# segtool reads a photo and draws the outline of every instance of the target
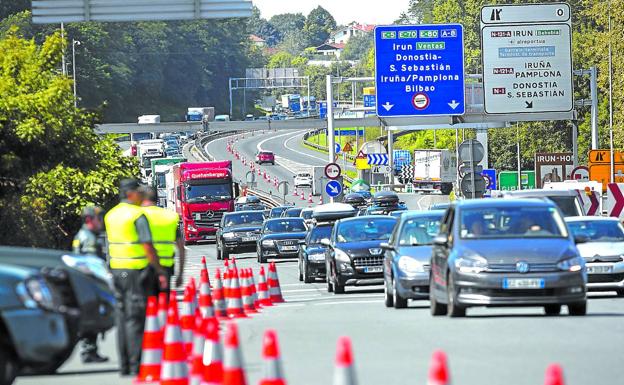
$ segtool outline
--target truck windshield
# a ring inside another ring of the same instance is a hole
[[[159,189],[165,188],[166,184],[166,180],[165,173],[157,173],[156,176],[156,188]]]
[[[217,184],[186,184],[186,201],[189,203],[196,203],[217,201],[230,200],[232,199],[231,185],[228,183],[221,183]]]

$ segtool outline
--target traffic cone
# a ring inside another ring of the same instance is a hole
[[[336,359],[335,366],[333,385],[356,385],[357,381],[355,373],[351,343],[350,339],[347,337],[340,337],[337,343]]]
[[[167,321],[164,338],[164,351],[160,379],[160,385],[188,385],[188,370],[187,355],[184,346],[178,313],[178,306],[175,292],[171,292],[169,302]]]
[[[275,330],[270,329],[265,332],[263,341],[264,377],[259,381],[259,385],[286,385],[286,381],[284,377],[277,338],[277,334]]]
[[[563,375],[563,371],[560,365],[556,364],[552,364],[547,367],[545,376],[545,380],[544,385],[565,385],[564,377]]]
[[[303,190],[301,190],[300,194],[300,198],[301,200],[305,200],[305,198]]]
[[[239,347],[238,329],[236,323],[232,322],[228,322],[224,342],[225,350],[224,354],[223,371],[223,385],[246,385],[245,373],[243,369],[242,356]]]
[[[202,264],[203,269],[207,270],[206,256],[202,256],[201,262]]]
[[[259,167],[257,170],[257,175],[260,176],[261,176],[261,170]]]
[[[184,344],[185,350],[189,355],[192,348],[193,333],[194,327],[194,314],[191,310],[192,303],[191,292],[190,286],[187,285],[184,291],[184,295],[182,304],[180,314],[181,331]]]
[[[294,189],[293,190],[293,196],[296,197],[299,195],[298,192],[297,188],[296,188]]]
[[[260,309],[261,307],[261,303],[260,303],[256,288],[255,280],[252,268],[248,268],[248,272],[250,281],[250,287],[254,305],[256,309]]]
[[[323,198],[322,193],[319,198],[319,205],[325,204],[323,202]]]
[[[230,281],[230,287],[228,290],[229,295],[226,297],[227,301],[227,313],[228,317],[233,318],[245,318],[247,317],[243,309],[243,307],[241,295],[241,291],[239,283],[238,273],[236,269],[232,270],[233,275]]]
[[[212,298],[210,290],[210,286],[208,280],[208,274],[207,270],[202,270],[201,273],[200,283],[199,304],[199,309],[202,317],[206,318],[215,316],[214,311]]]
[[[168,302],[167,299],[167,294],[163,292],[164,293],[159,293],[158,302],[158,315],[159,325],[162,332],[163,334],[166,325],[167,315]]]
[[[190,356],[190,368],[189,385],[201,385],[204,370],[203,363],[204,343],[203,320],[204,319],[201,315],[198,309],[195,314],[195,325],[192,348]]]
[[[161,380],[160,379],[162,353],[163,335],[158,318],[158,300],[156,296],[148,296],[145,324],[142,345],[141,361],[139,369],[139,374],[133,382],[133,384],[142,384]]]
[[[242,288],[241,292],[243,301],[243,309],[246,314],[252,314],[258,312],[255,307],[251,290],[250,285],[249,273],[247,269],[241,269],[242,283]]]
[[[264,307],[269,307],[273,305],[270,296],[265,274],[264,266],[260,266],[258,289],[259,295],[258,295],[260,303]]]
[[[215,309],[215,315],[220,318],[223,318],[227,316],[226,310],[226,306],[223,289],[221,277],[221,273],[219,268],[217,268],[215,274],[215,284],[213,292],[213,297]]]
[[[197,293],[197,288],[196,284],[195,279],[194,277],[191,277],[189,283],[191,294],[191,313],[194,314],[196,309],[198,308]]]
[[[202,385],[223,385],[223,357],[222,348],[219,335],[219,322],[214,318],[209,318],[204,320],[203,325],[204,334],[205,338],[203,360],[204,369]]]
[[[280,303],[284,301],[281,291],[279,280],[276,269],[276,266],[274,262],[271,262],[269,266],[269,272],[268,281],[269,293],[272,303]]]
[[[427,385],[450,385],[450,374],[448,368],[446,354],[442,350],[438,350],[433,353],[430,365],[429,370]]]
[[[308,203],[313,203],[312,193],[310,191],[308,198]]]

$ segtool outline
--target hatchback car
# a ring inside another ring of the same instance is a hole
[[[216,233],[217,253],[217,259],[229,259],[230,253],[251,252],[255,249],[264,221],[264,215],[262,211],[235,211],[237,212],[226,213],[221,220],[220,226]]]
[[[586,217],[574,217],[566,218],[568,227],[574,236],[583,238],[587,242],[577,245],[581,255],[585,259],[588,276],[588,291],[610,291],[615,290],[619,296],[624,296],[624,228],[617,218],[611,218],[591,216]]]
[[[439,225],[445,210],[436,210],[432,211],[403,211],[397,223],[388,243],[384,243],[380,246],[385,249],[384,270],[384,283],[385,303],[387,307],[403,308],[407,307],[408,299],[416,300],[429,298],[429,281],[431,252],[434,238],[438,233]]]
[[[299,251],[300,241],[306,238],[307,229],[303,219],[298,217],[296,218],[278,218],[266,220],[262,229],[260,238],[257,243],[257,258],[259,263],[266,263],[269,258],[297,258]]]
[[[321,243],[328,248],[326,252],[327,291],[341,294],[345,292],[345,286],[383,285],[383,250],[380,245],[389,239],[397,219],[387,216],[362,216],[353,218],[342,219],[336,222],[330,240],[322,240]]]
[[[482,199],[461,201],[451,205],[447,210],[440,226],[440,233],[435,239],[432,253],[430,287],[430,307],[432,315],[447,314],[452,317],[465,316],[469,306],[543,306],[547,315],[559,314],[563,305],[567,305],[570,315],[586,315],[586,273],[585,262],[581,256],[557,206],[549,200],[537,199]]]
[[[257,153],[256,158],[256,163],[260,165],[264,164],[265,163],[270,163],[271,165],[275,165],[275,156],[273,152],[269,151],[261,151]]]
[[[297,173],[294,177],[294,186],[295,188],[304,187],[312,187],[312,176],[311,174],[306,172],[301,172],[303,173]]]

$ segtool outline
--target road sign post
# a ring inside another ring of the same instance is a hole
[[[433,25],[379,26],[375,28],[376,109],[378,117],[404,116],[463,115],[465,110],[463,28],[460,24]]]
[[[285,181],[281,181],[278,185],[278,190],[281,194],[282,192],[284,204],[286,204],[286,197],[289,191],[289,183]]]

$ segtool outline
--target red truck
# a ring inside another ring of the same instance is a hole
[[[233,180],[231,161],[214,161],[216,162],[182,163],[174,165],[171,172],[166,175],[167,193],[167,207],[176,211],[180,215],[185,242],[194,242],[212,239],[217,231],[222,217],[224,213],[234,211],[234,200],[238,192],[238,185]]]

